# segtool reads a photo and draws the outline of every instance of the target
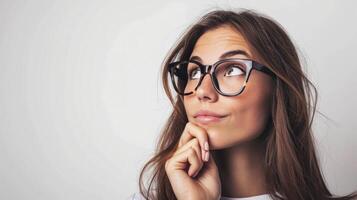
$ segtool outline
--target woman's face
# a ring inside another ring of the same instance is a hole
[[[206,75],[197,90],[191,95],[184,96],[184,104],[187,115],[189,121],[203,128],[207,131],[210,143],[210,149],[221,149],[230,147],[235,145],[253,140],[263,132],[270,115],[273,84],[271,77],[264,73],[256,70],[252,70],[250,77],[245,89],[240,95],[232,97],[223,96],[216,92],[212,84],[210,75]],[[242,58],[255,59],[247,43],[239,32],[228,26],[222,26],[218,28],[207,32],[198,39],[192,52],[191,57],[196,56],[202,60],[201,64],[212,64],[216,62],[223,53],[233,50],[243,50],[248,55],[239,54],[233,55],[227,58]],[[214,122],[203,122],[193,116],[200,110],[206,110],[225,116]]]

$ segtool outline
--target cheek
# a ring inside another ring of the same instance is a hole
[[[238,108],[235,108],[235,112],[232,112],[225,122],[220,126],[212,127],[208,129],[209,138],[212,144],[216,149],[227,148],[231,146],[250,141],[259,136],[264,130],[266,126],[270,113],[266,105],[257,106],[255,103],[255,106],[246,105]]]
[[[267,122],[270,114],[270,112],[267,105],[262,104],[258,105],[256,104],[253,106],[249,107],[243,111],[235,114],[236,117],[233,123],[234,123],[233,129],[234,128],[239,132],[236,134],[240,134],[250,139],[252,139],[256,137],[264,131]]]
[[[252,136],[256,136],[263,132],[265,128],[271,114],[271,108],[273,88],[273,84],[270,78],[261,74],[255,74],[254,79],[252,76],[251,85],[247,85],[247,89],[243,108],[240,112],[236,112],[236,122],[242,121],[241,125],[238,124],[237,126],[242,128],[246,133],[248,135]]]
[[[271,91],[264,88],[260,87],[260,91],[251,89],[246,91],[246,93],[242,93],[242,96],[236,98],[231,101],[226,105],[231,105],[228,109],[232,111],[231,114],[225,123],[215,129],[212,128],[210,134],[210,140],[214,145],[216,149],[227,148],[231,146],[250,141],[256,138],[261,134],[262,134],[266,127],[271,113]]]

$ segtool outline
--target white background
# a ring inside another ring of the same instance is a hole
[[[328,0],[310,1],[135,1],[72,1],[66,0],[38,1],[0,0],[0,199],[44,199],[124,199],[138,190],[138,178],[140,169],[152,154],[160,131],[171,110],[169,103],[163,92],[160,76],[160,65],[168,50],[186,27],[204,13],[215,8],[251,8],[271,16],[283,25],[304,56],[308,73],[320,92],[318,110],[328,116],[330,120],[317,115],[314,128],[322,167],[329,187],[334,194],[345,194],[357,188],[357,158],[355,154],[357,145],[357,124],[355,118],[357,107],[356,51],[357,47],[356,4],[352,1],[334,1]]]

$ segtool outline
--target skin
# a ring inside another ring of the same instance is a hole
[[[200,86],[193,94],[184,97],[184,104],[188,119],[185,129],[181,136],[179,144],[173,156],[167,160],[165,168],[177,199],[217,199],[221,196],[236,197],[248,197],[267,193],[266,184],[263,168],[263,164],[265,153],[265,144],[257,138],[265,131],[271,111],[273,84],[272,79],[261,71],[253,70],[245,90],[240,95],[233,97],[221,96],[214,88],[209,75],[205,76]],[[203,34],[196,43],[191,56],[199,56],[204,64],[214,64],[224,52],[237,49],[245,51],[248,55],[233,55],[228,58],[247,58],[259,61],[252,53],[251,49],[240,33],[230,26],[225,25]],[[193,115],[202,109],[225,115],[220,121],[202,125]],[[205,150],[205,142],[208,142],[209,150]],[[210,158],[205,162],[206,156]]]

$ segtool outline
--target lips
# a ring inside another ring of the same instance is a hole
[[[202,110],[198,112],[194,115],[195,120],[202,124],[207,124],[221,121],[226,115],[224,115],[212,112],[213,111],[204,110]]]
[[[212,111],[205,110],[201,110],[197,112],[194,116],[195,118],[199,116],[210,116],[220,118],[220,117],[224,117],[224,115],[212,112]]]

